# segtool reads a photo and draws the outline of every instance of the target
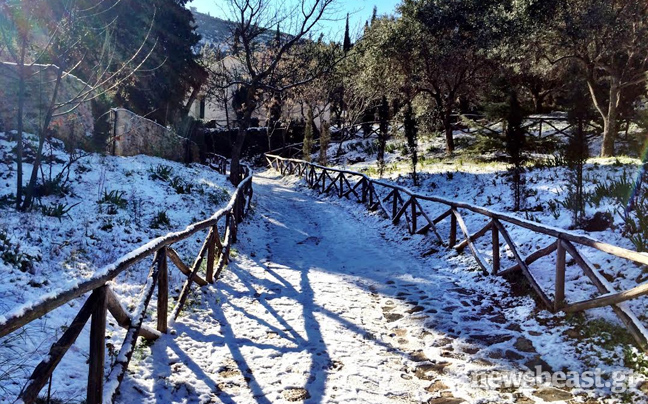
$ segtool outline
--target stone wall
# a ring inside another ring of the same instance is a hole
[[[45,118],[47,110],[50,105],[58,69],[56,65],[34,65],[29,67],[25,91],[25,106],[23,116],[24,132],[37,134]],[[53,118],[49,128],[53,136],[77,147],[84,147],[91,139],[94,127],[91,103],[89,101],[80,104],[72,113]],[[0,131],[17,130],[19,82],[16,64],[4,62],[0,62]],[[57,98],[57,102],[61,103],[72,99],[89,88],[87,84],[73,75],[69,74],[62,79]],[[77,104],[71,104],[57,109],[55,113],[63,112],[70,109]]]
[[[176,161],[184,161],[186,152],[184,139],[176,134],[171,130],[153,121],[138,115],[126,109],[112,109],[111,114],[111,119],[113,134],[109,144],[109,152],[114,155],[121,156],[131,156],[139,154],[154,156]],[[194,162],[198,160],[196,147],[192,147],[192,158]]]

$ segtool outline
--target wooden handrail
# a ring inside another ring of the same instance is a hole
[[[371,178],[364,174],[348,170],[328,167],[297,159],[266,153],[265,156],[270,166],[285,175],[297,171],[298,175],[303,176],[311,187],[325,193],[335,189],[339,197],[350,197],[351,192],[342,193],[343,183],[347,184],[348,189],[354,190],[361,184],[363,191],[361,196],[354,192],[356,199],[363,204],[367,203],[366,189],[371,189],[369,205],[370,210],[380,205],[383,214],[396,225],[404,216],[410,234],[432,230],[440,238],[435,226],[449,217],[450,225],[448,247],[460,250],[469,247],[483,273],[508,275],[520,273],[528,279],[530,285],[547,310],[571,312],[610,305],[641,348],[648,351],[648,331],[624,302],[648,294],[648,282],[623,292],[616,292],[593,266],[587,263],[574,244],[590,247],[617,257],[638,263],[648,265],[648,254],[634,251],[597,240],[591,237],[526,220],[513,215],[462,202],[435,196],[418,194],[404,187]],[[582,268],[584,273],[604,295],[596,298],[571,304],[566,300],[564,283],[565,269],[564,252],[569,253]],[[556,239],[553,243],[523,258],[508,231],[504,226],[504,222]],[[555,252],[559,255],[556,259],[554,301],[550,298],[529,268],[532,263]],[[489,218],[489,223],[475,233],[470,233],[460,213],[460,209]],[[493,256],[490,272],[488,263],[474,244],[475,240],[485,235],[489,230],[493,233],[491,239]],[[517,264],[500,272],[500,234],[513,254]],[[441,215],[432,220],[419,201],[426,201],[441,204],[449,207]],[[419,229],[417,218],[420,214],[429,223]],[[459,228],[466,238],[457,245],[457,228]],[[376,187],[388,189],[386,196],[378,195]],[[359,178],[354,187],[347,179]],[[327,188],[326,177],[330,180]],[[387,208],[382,202],[388,203]]]
[[[113,402],[126,371],[138,337],[153,339],[167,331],[168,299],[167,258],[168,256],[188,278],[174,313],[174,319],[180,311],[192,282],[202,285],[208,284],[197,273],[202,258],[209,250],[213,261],[217,246],[219,255],[219,268],[215,280],[228,260],[231,243],[235,242],[236,227],[250,208],[252,194],[252,170],[247,166],[242,166],[243,178],[226,206],[216,212],[208,219],[189,225],[183,230],[152,240],[97,271],[96,275],[79,283],[73,287],[48,293],[36,301],[25,304],[0,317],[0,337],[5,336],[88,292],[93,292],[76,316],[68,330],[50,350],[50,358],[43,361],[35,370],[19,397],[25,403],[33,403],[55,367],[82,330],[84,324],[91,318],[90,347],[90,358],[87,394],[87,404]],[[139,304],[133,314],[127,313],[107,283],[133,265],[151,255],[155,257]],[[128,329],[117,360],[111,370],[108,382],[104,387],[104,364],[106,313],[111,312],[119,325]],[[206,229],[211,229],[192,268],[187,268],[170,246]],[[143,325],[144,315],[157,284],[158,291],[158,309],[157,330]],[[221,244],[217,223],[224,217],[229,223],[225,232],[225,249]],[[219,163],[211,168],[226,173],[226,166],[218,155]]]

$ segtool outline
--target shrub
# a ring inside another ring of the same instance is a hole
[[[71,209],[80,204],[80,202],[72,205],[68,205],[63,203],[57,202],[59,203],[54,203],[50,205],[40,205],[40,209],[44,215],[57,218],[60,222],[65,215],[69,217],[69,213]]]
[[[148,169],[150,179],[163,181],[166,182],[170,181],[173,173],[173,169],[172,167],[160,164],[155,167]]]
[[[150,227],[150,228],[154,229],[169,228],[171,225],[171,223],[166,211],[158,211],[154,216],[151,222]]]
[[[104,205],[108,205],[107,210],[107,214],[116,214],[118,209],[123,209],[127,207],[128,203],[124,197],[125,191],[117,191],[115,190],[108,192],[104,190],[104,195],[97,202],[100,206]]]
[[[179,194],[188,194],[192,192],[193,186],[192,184],[185,181],[180,177],[176,176],[171,179],[170,184],[173,189]]]

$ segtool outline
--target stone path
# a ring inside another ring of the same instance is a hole
[[[469,257],[429,257],[424,262],[413,248],[388,242],[380,234],[381,220],[365,217],[362,222],[343,206],[322,202],[266,174],[255,178],[256,208],[242,227],[233,262],[218,286],[196,295],[198,301],[175,326],[175,334],[166,336],[152,346],[150,354],[137,365],[122,387],[124,402],[193,402],[260,403],[293,402],[320,403],[431,403],[435,404],[480,403],[589,402],[560,389],[546,388],[485,388],[471,384],[476,373],[536,369],[550,370],[538,348],[548,338],[536,328],[521,327],[519,319],[534,317],[532,299],[512,297],[504,281],[485,284],[478,272],[468,272]],[[521,307],[502,308],[501,301],[514,299]]]

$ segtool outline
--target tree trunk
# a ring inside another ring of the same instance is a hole
[[[446,147],[446,155],[452,155],[455,149],[453,134],[453,129],[452,127],[450,113],[446,112],[445,111],[443,121],[443,125],[445,133]]]
[[[16,203],[16,209],[20,209],[23,195],[23,135],[23,121],[25,97],[25,77],[26,75],[24,63],[27,44],[24,38],[21,47],[21,54],[20,61],[17,67],[19,78],[18,108],[17,123],[17,146],[16,150],[17,174]]]
[[[601,153],[601,157],[610,157],[615,155],[614,147],[618,129],[618,124],[617,120],[618,114],[618,106],[620,98],[620,91],[619,80],[614,77],[611,80],[609,96],[609,102],[607,116],[604,116],[604,127],[602,148]]]
[[[240,184],[240,161],[242,149],[244,144],[248,128],[250,127],[253,108],[252,109],[248,107],[244,113],[242,119],[239,120],[238,124],[238,129],[236,139],[232,147],[230,173],[230,182],[235,185]]]
[[[57,100],[63,73],[64,73],[63,67],[58,67],[56,80],[53,91],[50,105],[48,107],[45,118],[39,130],[39,144],[32,170],[29,183],[25,191],[25,199],[22,205],[21,209],[26,210],[31,207],[33,200],[33,195],[36,184],[38,171],[39,171],[42,158],[42,151],[46,139],[46,135],[56,107],[56,100]]]

